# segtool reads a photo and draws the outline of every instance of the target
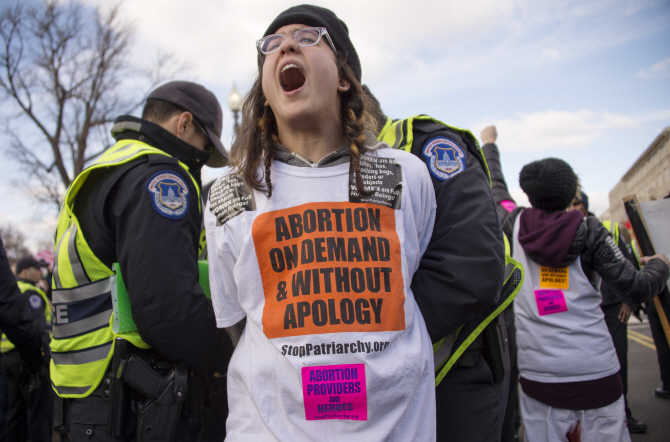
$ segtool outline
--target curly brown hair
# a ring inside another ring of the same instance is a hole
[[[265,105],[266,99],[262,90],[262,66],[263,60],[259,58],[259,74],[244,102],[242,110],[242,120],[232,146],[231,162],[245,182],[255,190],[267,192],[267,198],[271,197],[273,188],[270,168],[276,145],[280,143],[276,119],[271,108]],[[372,193],[364,189],[360,173],[359,156],[366,152],[364,131],[371,131],[376,135],[378,131],[377,124],[368,110],[371,106],[370,99],[364,92],[353,71],[342,54],[338,52],[336,59],[339,77],[349,82],[351,86],[348,91],[340,92],[340,118],[342,135],[349,150],[350,161],[356,173],[356,188],[361,195],[368,196]],[[257,169],[261,160],[265,161],[263,176],[257,176]]]

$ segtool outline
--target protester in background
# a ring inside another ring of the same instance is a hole
[[[29,439],[34,442],[46,442],[51,440],[53,417],[53,393],[49,380],[48,351],[39,370],[30,376],[26,376],[27,370],[12,342],[3,333],[0,344],[2,355],[2,369],[7,385],[7,403],[5,427],[5,433],[7,441],[21,441]],[[16,268],[19,288],[31,307],[31,318],[35,329],[41,330],[42,348],[48,348],[51,328],[51,306],[45,293],[35,285],[42,279],[42,269],[48,265],[29,256],[17,260]]]
[[[601,308],[605,316],[605,321],[613,341],[620,367],[620,374],[622,381],[627,424],[630,433],[644,433],[647,429],[647,425],[633,418],[627,399],[628,385],[628,345],[627,326],[629,318],[635,307],[625,302],[617,295],[608,282],[603,281],[600,287],[602,298]],[[610,221],[603,221],[603,226],[609,231],[622,254],[628,260],[639,270],[639,267],[635,258],[630,253],[624,238],[620,231],[620,224]],[[586,216],[594,216],[588,210],[588,196],[581,189],[571,203],[571,210],[578,210]]]
[[[570,205],[570,210],[578,210],[583,213],[584,216],[597,216],[588,210],[589,202],[588,195],[580,189],[577,194],[573,199]]]
[[[669,261],[662,253],[643,259],[647,266],[638,272],[621,254],[606,229],[593,217],[585,217],[577,211],[566,211],[578,190],[577,178],[569,165],[560,159],[549,158],[528,164],[522,169],[519,180],[533,207],[529,209],[516,207],[502,220],[504,229],[513,239],[513,256],[525,266],[525,280],[515,304],[521,391],[521,407],[526,441],[589,440],[629,441],[630,437],[626,429],[623,391],[616,354],[600,308],[601,296],[593,286],[597,276],[610,283],[614,291],[629,303],[638,303],[659,292],[670,274]],[[484,148],[486,158],[499,165],[499,154],[495,144],[489,143]],[[492,177],[503,176],[498,169]],[[504,181],[498,181],[497,185],[506,188]],[[496,167],[489,161],[490,169]]]
[[[53,276],[54,257],[52,251],[48,249],[42,249],[35,254],[35,258],[42,261],[46,262],[47,266],[43,270],[43,279],[39,282],[38,286],[44,291],[50,301],[51,301],[52,297],[51,288]]]
[[[429,241],[435,216],[435,198],[427,169],[416,157],[374,140],[375,121],[367,112],[366,96],[360,87],[361,66],[346,26],[331,10],[303,4],[280,13],[257,43],[259,74],[245,102],[239,136],[233,148],[235,167],[213,184],[205,217],[210,264],[210,281],[218,326],[243,330],[228,370],[229,414],[226,440],[337,441],[366,440],[405,441],[435,441],[435,403],[432,346],[409,284]]]

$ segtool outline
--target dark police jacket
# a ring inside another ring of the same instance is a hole
[[[433,120],[416,118],[402,120],[401,135],[395,138],[399,148],[407,141],[407,136],[412,135],[411,152],[425,162],[430,173],[436,196],[436,214],[433,233],[427,249],[413,278],[411,287],[433,343],[455,332],[465,323],[494,305],[498,299],[503,283],[505,263],[503,236],[483,158],[473,137],[468,133],[448,127]],[[386,136],[382,134],[381,139],[386,141]],[[463,139],[468,136],[468,143]]]
[[[50,314],[48,318],[45,314],[46,308],[50,309],[51,307],[37,291],[29,289],[23,292],[23,296],[27,299],[30,307],[32,320],[35,328],[41,331],[42,346],[43,350],[48,350],[49,346],[51,325]],[[18,280],[31,285],[32,287],[36,284],[31,281],[19,278]],[[48,356],[49,352],[45,351],[45,356]]]
[[[41,354],[43,330],[33,320],[33,313],[27,298],[22,294],[17,285],[16,278],[12,272],[8,261],[4,245],[0,238],[0,327],[15,346],[27,368],[31,371],[35,372],[39,370],[43,363],[43,359]]]

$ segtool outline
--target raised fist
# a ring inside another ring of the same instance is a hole
[[[481,133],[481,137],[483,144],[494,143],[496,143],[495,142],[497,138],[497,133],[495,125],[491,125],[484,128]]]

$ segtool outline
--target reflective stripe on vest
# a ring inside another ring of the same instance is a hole
[[[490,323],[510,305],[520,290],[524,276],[524,270],[520,263],[511,257],[509,243],[507,237],[503,235],[505,247],[505,268],[504,285],[497,303],[469,321],[452,334],[433,344],[435,370],[436,374],[435,385],[439,384],[463,353]],[[440,121],[426,115],[420,115],[406,119],[394,121],[388,118],[377,139],[384,142],[394,148],[411,152],[413,140],[413,120],[427,120],[444,126],[470,141],[480,153],[491,186],[492,185],[486,160],[476,139],[469,131],[449,126]]]
[[[511,257],[509,243],[505,235],[505,262],[506,260],[504,283],[498,302],[488,309],[478,315],[459,329],[457,337],[446,358],[443,351],[439,352],[444,340],[448,343],[448,337],[433,345],[435,362],[436,380],[437,387],[459,358],[488,325],[511,304],[519,292],[524,281],[524,270],[522,265],[516,260]],[[438,353],[443,356],[438,358]]]
[[[59,396],[75,398],[87,397],[98,386],[105,374],[113,352],[112,305],[110,278],[113,272],[94,255],[82,233],[77,219],[72,211],[77,194],[92,170],[119,166],[146,155],[169,155],[163,151],[136,140],[122,140],[106,151],[92,164],[78,175],[68,189],[59,215],[56,236],[56,253],[54,262],[53,295],[53,310],[50,372],[53,388]],[[200,201],[200,188],[184,163],[178,162],[193,180]],[[147,348],[138,336],[132,342]]]
[[[617,222],[613,222],[609,220],[604,220],[606,221],[602,221],[603,226],[609,231],[613,238],[616,245],[618,246],[619,244],[620,233],[619,226]]]
[[[37,292],[41,297],[45,305],[44,310],[45,318],[47,323],[51,323],[51,306],[47,297],[45,293],[40,289],[34,285],[23,281],[17,281],[17,284],[21,292],[24,293],[31,290]],[[14,344],[10,341],[4,333],[0,338],[0,352],[5,353],[14,349],[15,348]]]
[[[5,334],[3,333],[0,338],[0,352],[2,353],[6,353],[14,349],[15,348],[14,344],[10,341],[9,340]]]

